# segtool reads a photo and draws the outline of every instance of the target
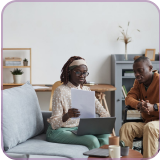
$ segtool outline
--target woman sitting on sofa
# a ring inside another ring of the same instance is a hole
[[[79,117],[80,113],[77,109],[71,108],[71,88],[75,88],[77,89],[90,91],[90,89],[82,84],[86,83],[86,77],[89,75],[88,70],[87,64],[83,58],[77,56],[73,56],[64,64],[60,78],[61,78],[61,82],[64,84],[56,88],[54,92],[52,104],[52,116],[47,120],[50,124],[47,131],[46,137],[47,141],[51,142],[69,144],[76,144],[83,145],[89,148],[89,149],[98,148],[104,144],[108,144],[108,140],[109,134],[97,135],[98,136],[91,135],[77,136],[75,135],[70,131],[78,129],[79,121],[79,119],[70,119],[73,117]],[[109,117],[109,114],[107,112],[96,98],[95,99],[95,105],[96,113],[100,115],[100,117]]]

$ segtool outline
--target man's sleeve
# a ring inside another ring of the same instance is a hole
[[[158,109],[158,113],[160,111],[160,107],[159,103],[157,103]]]
[[[133,108],[137,109],[137,107],[136,107],[139,102],[138,99],[139,101],[140,95],[139,82],[136,80],[135,79],[133,86],[129,92],[128,93],[126,98],[125,99],[125,104],[131,106]]]

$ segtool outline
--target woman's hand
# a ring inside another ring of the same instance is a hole
[[[77,117],[81,116],[80,115],[80,111],[79,113],[78,109],[74,108],[70,108],[72,109],[69,109],[67,114],[68,116],[68,118]]]
[[[79,113],[78,109],[72,108],[70,109],[69,109],[67,113],[63,115],[62,120],[64,122],[65,122],[70,118],[75,117],[79,117],[80,115],[80,111]]]

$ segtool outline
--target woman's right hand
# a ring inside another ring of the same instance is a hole
[[[74,108],[70,108],[72,109],[69,109],[67,114],[68,116],[68,118],[77,117],[81,116],[80,115],[80,111],[79,113],[78,109]]]

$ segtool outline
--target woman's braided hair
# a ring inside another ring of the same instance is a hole
[[[62,72],[60,77],[61,81],[62,82],[64,83],[62,84],[67,84],[69,80],[69,66],[74,60],[78,60],[81,59],[85,60],[85,59],[78,56],[72,56],[74,57],[70,57],[66,63],[64,65],[61,71]]]

